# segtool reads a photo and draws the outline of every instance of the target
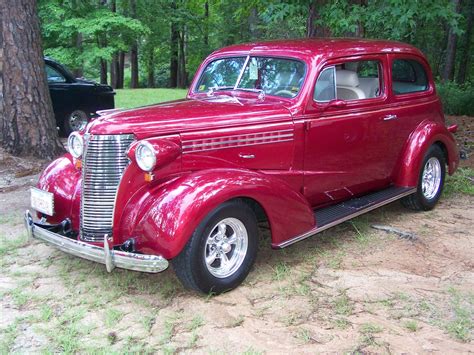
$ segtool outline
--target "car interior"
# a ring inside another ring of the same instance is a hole
[[[349,62],[330,67],[323,71],[318,79],[315,90],[315,100],[322,102],[336,99],[348,101],[366,99],[378,97],[380,93],[379,62],[375,61],[360,61],[358,62]],[[336,87],[334,91],[334,83]]]

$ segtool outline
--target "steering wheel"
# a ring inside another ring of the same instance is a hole
[[[290,98],[294,96],[294,93],[291,91],[286,89],[282,89],[274,93],[274,95],[278,96],[289,97],[291,97]]]

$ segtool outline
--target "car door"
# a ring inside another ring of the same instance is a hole
[[[389,54],[390,81],[391,107],[391,111],[394,118],[389,124],[393,126],[391,138],[392,152],[399,152],[395,159],[387,160],[388,168],[392,170],[394,177],[396,174],[397,162],[396,158],[401,159],[403,154],[403,148],[408,140],[410,135],[423,120],[431,120],[439,114],[433,81],[429,67],[426,62],[417,56],[401,53]]]
[[[312,100],[309,100],[304,117],[305,132],[304,177],[304,194],[313,206],[332,203],[384,187],[390,183],[390,173],[385,162],[391,150],[390,137],[394,128],[390,123],[391,119],[390,109],[386,106],[388,98],[386,55],[371,55],[339,59],[328,62],[322,67],[316,83]]]

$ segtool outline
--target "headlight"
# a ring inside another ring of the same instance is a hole
[[[84,146],[82,137],[79,133],[75,132],[71,133],[68,139],[68,149],[71,155],[76,158],[80,158],[82,155]]]
[[[156,164],[156,153],[154,147],[148,142],[144,141],[139,143],[135,150],[135,158],[138,165],[141,169],[148,172],[153,170]]]

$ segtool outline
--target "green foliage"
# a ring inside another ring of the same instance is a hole
[[[188,83],[204,58],[214,50],[235,43],[282,38],[300,38],[306,36],[311,4],[315,4],[313,24],[328,36],[379,38],[404,41],[415,45],[427,55],[436,77],[443,70],[446,53],[447,30],[452,29],[459,37],[466,33],[467,25],[466,17],[471,7],[463,3],[458,14],[451,0],[371,0],[360,2],[345,0],[314,2],[306,0],[251,0],[241,1],[223,0],[219,1],[207,0],[111,0],[107,1],[87,0],[39,0],[39,9],[45,52],[72,69],[83,68],[85,75],[96,79],[99,75],[99,60],[107,60],[109,65],[112,57],[120,51],[127,53],[133,44],[138,43],[140,86],[156,85],[160,87],[168,87],[170,79],[170,62],[177,54],[173,51],[180,41],[184,41],[184,68]],[[448,90],[447,108],[449,113],[472,112],[472,106],[466,106],[473,94],[468,85],[462,88],[452,87],[448,84],[443,89]],[[467,46],[464,41],[458,40],[458,53],[466,53]],[[179,40],[171,39],[172,28],[178,31]],[[467,64],[467,78],[474,74]],[[132,13],[131,2],[136,3],[136,13]],[[452,99],[450,93],[463,96],[458,99]],[[112,3],[116,3],[116,12],[112,11]],[[469,54],[470,61],[474,60],[473,55]]]
[[[112,11],[105,5],[100,5],[99,2],[85,1],[39,0],[39,11],[45,54],[54,58],[72,69],[76,69],[84,67],[98,66],[98,59],[110,60],[113,54],[120,50],[127,51],[132,43],[142,36],[150,35],[150,29],[139,20]],[[96,77],[97,71],[88,72]],[[79,40],[81,45],[76,45]]]
[[[470,82],[460,85],[454,82],[446,82],[444,83],[439,83],[436,85],[438,93],[441,98],[443,105],[444,113],[452,115],[463,115],[474,116],[474,85]]]
[[[447,176],[446,184],[444,192],[447,196],[456,193],[460,193],[470,195],[474,195],[474,169],[465,167],[467,168],[459,168],[455,173],[455,174],[451,176]]]

